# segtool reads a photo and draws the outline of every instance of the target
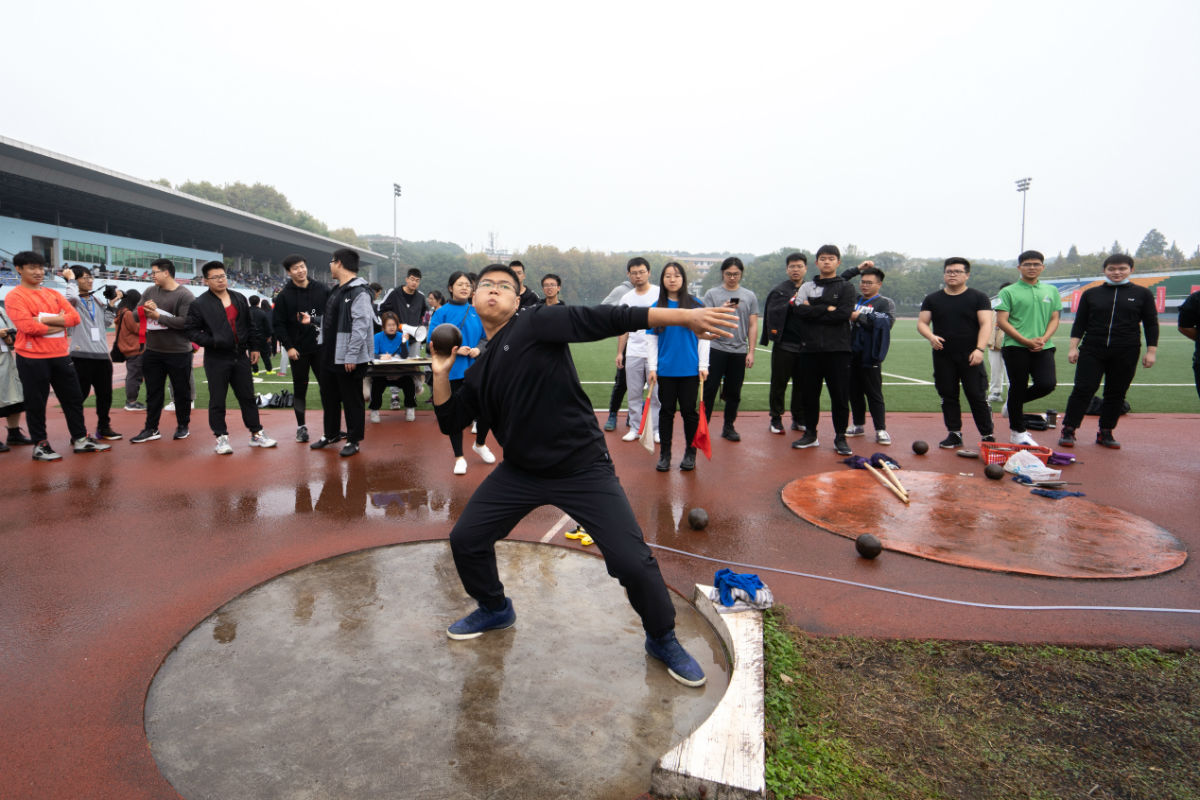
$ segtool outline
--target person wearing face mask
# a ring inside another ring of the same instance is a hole
[[[1059,441],[1059,446],[1072,447],[1076,442],[1076,431],[1103,378],[1104,388],[1096,444],[1112,449],[1121,448],[1112,435],[1123,409],[1126,393],[1134,377],[1140,355],[1142,365],[1148,369],[1155,364],[1159,330],[1154,294],[1147,288],[1133,283],[1130,276],[1134,269],[1134,258],[1124,254],[1113,254],[1106,259],[1103,266],[1105,282],[1081,293],[1075,320],[1070,331],[1070,342],[1067,360],[1076,367],[1073,389],[1068,401]],[[1144,334],[1147,352],[1141,355],[1140,340]]]

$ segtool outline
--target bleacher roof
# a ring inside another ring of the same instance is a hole
[[[349,247],[359,253],[364,266],[386,260],[388,256],[196,197],[163,186],[0,136],[0,214],[84,230],[221,252],[228,257],[242,257],[279,264],[288,254],[299,253],[311,264],[320,264],[336,248]]]

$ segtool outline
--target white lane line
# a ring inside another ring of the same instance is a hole
[[[564,514],[543,536],[540,540],[541,543],[548,543],[561,530],[569,523],[570,517]]]

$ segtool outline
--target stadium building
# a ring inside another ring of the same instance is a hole
[[[231,287],[244,293],[271,295],[286,278],[280,262],[292,252],[305,257],[313,279],[328,279],[327,266],[331,251],[346,246],[360,254],[364,275],[386,256],[216,203],[0,136],[0,299],[19,281],[11,263],[14,253],[29,250],[41,253],[56,272],[68,263],[90,266],[102,281],[123,288],[146,288],[151,261],[163,256],[176,264],[177,279],[197,294],[205,290],[199,279],[200,266],[211,260],[223,260],[231,277]],[[47,275],[47,285],[60,284],[61,279]]]

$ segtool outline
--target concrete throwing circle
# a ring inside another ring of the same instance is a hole
[[[462,590],[446,541],[375,548],[319,562],[270,580],[229,602],[187,635],[165,661],[151,684],[146,703],[146,733],[160,770],[185,800],[312,797],[475,798],[631,798],[647,790],[655,761],[709,716],[727,688],[729,667],[718,636],[696,610],[675,595],[678,637],[706,670],[709,683],[697,690],[679,685],[644,650],[641,623],[600,559],[567,548],[505,541],[497,546],[500,573],[518,614],[515,627],[468,641],[449,641],[444,627],[475,606]]]
[[[881,538],[885,549],[972,568],[1056,577],[1087,578],[1127,578],[1149,576],[1177,568],[1187,560],[1186,547],[1169,532],[1143,518],[1075,496],[1058,500],[1037,496],[1007,479],[998,481],[949,474],[903,470],[897,473],[911,500],[907,506],[866,471],[848,470],[810,475],[787,484],[782,491],[783,502],[798,516],[828,531],[851,538],[869,532]]]

